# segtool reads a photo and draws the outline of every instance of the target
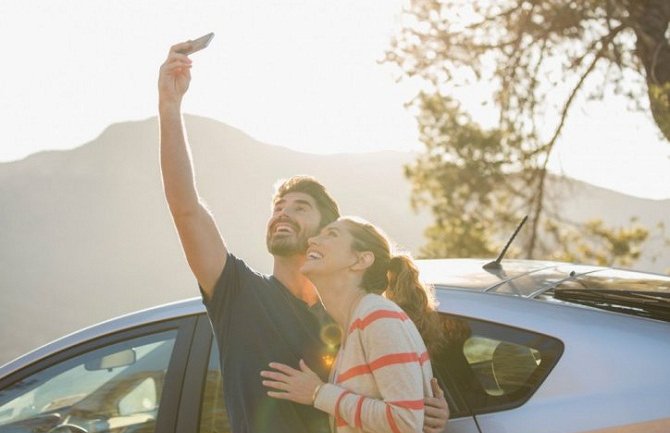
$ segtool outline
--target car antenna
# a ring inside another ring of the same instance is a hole
[[[501,262],[509,247],[521,228],[528,219],[528,215],[526,215],[519,224],[506,244],[499,255],[495,260],[483,265],[483,269],[488,270],[498,270],[502,269]]]

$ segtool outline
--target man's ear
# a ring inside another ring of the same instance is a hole
[[[365,251],[363,252],[357,252],[358,259],[351,267],[352,270],[364,270],[370,267],[375,262],[375,257],[373,253],[369,251]]]

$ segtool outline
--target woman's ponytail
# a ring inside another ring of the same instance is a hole
[[[399,305],[416,325],[431,355],[438,352],[443,340],[443,326],[438,313],[435,309],[436,304],[433,292],[421,283],[418,270],[410,257],[403,255],[399,255],[391,258],[388,271],[388,279],[389,283],[385,293],[386,297]]]

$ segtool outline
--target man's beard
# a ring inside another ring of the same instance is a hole
[[[292,236],[274,236],[270,233],[268,233],[266,239],[267,250],[274,256],[288,256],[305,254],[308,246],[308,236],[303,233],[298,233],[297,238]]]

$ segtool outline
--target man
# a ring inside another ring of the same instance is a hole
[[[165,193],[188,263],[198,282],[220,350],[224,388],[224,395],[232,429],[235,433],[296,432],[330,432],[326,414],[311,407],[269,398],[261,382],[260,372],[274,361],[297,366],[301,358],[325,380],[334,355],[335,346],[330,336],[333,326],[325,314],[312,283],[298,271],[304,262],[308,238],[318,233],[319,229],[340,216],[336,203],[316,180],[306,177],[294,177],[280,187],[273,201],[273,210],[267,226],[267,248],[274,258],[273,274],[269,276],[258,274],[228,251],[211,215],[200,200],[197,192],[181,114],[181,102],[190,82],[191,60],[181,52],[191,47],[187,41],[172,47],[159,75],[160,159]],[[441,432],[449,415],[441,390],[436,388],[437,399],[427,399],[425,432]]]

